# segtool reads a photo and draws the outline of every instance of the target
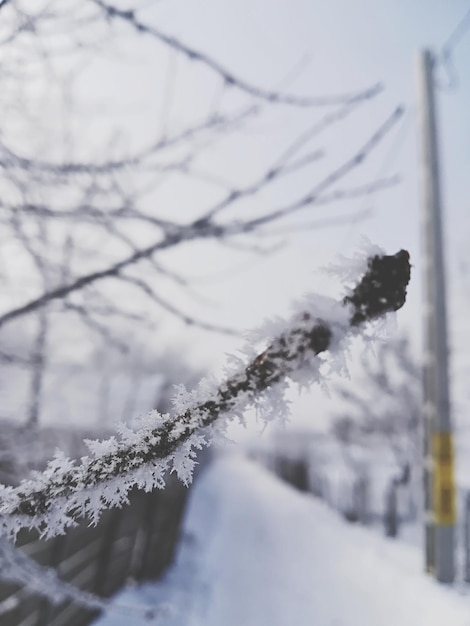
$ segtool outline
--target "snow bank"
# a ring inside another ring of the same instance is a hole
[[[470,626],[470,601],[450,589],[443,588],[422,573],[422,555],[415,548],[387,540],[362,528],[348,525],[319,501],[293,491],[253,463],[234,455],[216,460],[201,476],[194,487],[184,527],[184,536],[175,565],[162,583],[146,586],[140,591],[126,590],[116,601],[127,603],[168,603],[173,607],[155,622],[167,626],[368,626],[443,626]],[[96,626],[116,626],[129,623],[129,614],[119,622],[119,616],[110,613],[96,622]],[[134,626],[140,626],[139,620],[133,620]]]

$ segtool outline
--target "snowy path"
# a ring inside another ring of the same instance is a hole
[[[412,547],[386,540],[362,528],[345,524],[337,515],[312,498],[298,494],[255,465],[236,456],[217,460],[200,478],[193,491],[184,530],[184,537],[175,566],[162,584],[145,586],[142,590],[120,594],[119,600],[124,603],[151,603],[168,602],[174,607],[170,614],[156,623],[165,626],[325,626],[470,626],[470,600],[438,585],[422,574],[420,553]],[[95,622],[97,626],[130,624],[129,615],[120,620],[114,613]],[[149,622],[131,620],[135,626]]]

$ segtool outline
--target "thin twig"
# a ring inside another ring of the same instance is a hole
[[[274,91],[265,90],[251,84],[239,78],[225,68],[218,62],[208,55],[188,46],[174,36],[170,36],[138,19],[135,11],[131,9],[123,10],[102,0],[92,0],[94,4],[101,8],[109,19],[118,19],[128,24],[139,33],[148,35],[156,39],[180,53],[192,62],[201,63],[222,78],[226,85],[233,86],[254,97],[271,103],[291,105],[299,107],[316,107],[335,106],[365,100],[375,96],[381,85],[376,85],[361,92],[336,96],[310,97],[295,96]]]

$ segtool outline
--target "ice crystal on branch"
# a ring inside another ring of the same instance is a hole
[[[174,471],[187,485],[191,480],[196,451],[216,441],[224,434],[229,421],[241,417],[248,407],[258,408],[265,417],[271,412],[274,418],[286,409],[282,397],[287,378],[304,385],[322,381],[318,356],[328,351],[330,360],[343,354],[350,336],[358,332],[361,324],[397,310],[404,304],[410,275],[409,254],[403,250],[392,256],[376,254],[368,260],[366,272],[360,281],[341,302],[313,296],[305,299],[300,310],[286,323],[276,322],[278,333],[261,353],[245,362],[233,360],[224,382],[217,386],[210,380],[204,380],[191,394],[180,388],[174,405],[178,412],[175,418],[154,412],[132,427],[121,425],[117,436],[102,442],[88,442],[91,457],[83,457],[77,465],[64,456],[57,455],[43,474],[37,473],[17,487],[1,487],[0,492],[0,529],[13,536],[23,527],[36,528],[44,535],[50,537],[63,532],[80,517],[87,517],[95,524],[103,510],[126,503],[128,491],[135,485],[147,490],[164,485],[164,475],[169,470]]]

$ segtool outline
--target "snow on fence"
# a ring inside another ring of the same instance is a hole
[[[136,490],[130,494],[130,504],[119,509],[110,509],[104,513],[98,525],[93,527],[85,520],[76,527],[68,530],[66,534],[47,540],[39,539],[37,531],[22,530],[18,536],[16,545],[27,555],[40,565],[54,568],[62,580],[96,596],[106,598],[113,594],[128,580],[140,581],[159,578],[171,562],[177,541],[182,515],[189,490],[176,478],[169,478],[165,489],[146,493]],[[0,625],[5,626],[84,626],[92,621],[100,611],[69,599],[59,604],[52,603],[42,595],[37,595],[19,584],[0,580]]]
[[[312,462],[312,457],[287,453],[285,448],[284,452],[268,450],[254,450],[249,453],[251,457],[269,469],[281,479],[302,492],[309,493],[325,502],[328,506],[337,511],[349,522],[365,524],[383,524],[384,534],[389,537],[398,537],[402,524],[417,524],[419,519],[417,502],[410,506],[409,493],[410,486],[389,482],[387,490],[381,492],[382,508],[377,510],[377,500],[372,493],[373,482],[369,474],[356,475],[351,471],[348,479],[344,474],[338,482],[323,469],[317,469]],[[457,580],[466,583],[470,583],[470,489],[457,486],[457,509],[459,513],[456,529],[456,541],[455,546],[457,565]]]
[[[297,456],[278,451],[267,455],[259,454],[254,456],[283,480],[301,491],[307,492],[321,499],[331,507],[336,510],[349,522],[358,522],[366,525],[370,523],[382,523],[387,536],[396,537],[402,523],[416,521],[417,509],[411,510],[406,497],[408,495],[407,488],[394,484],[390,487],[389,481],[376,486],[367,472],[358,474],[350,470],[340,472],[339,478],[328,473],[328,469],[316,467],[312,457],[302,455]]]

